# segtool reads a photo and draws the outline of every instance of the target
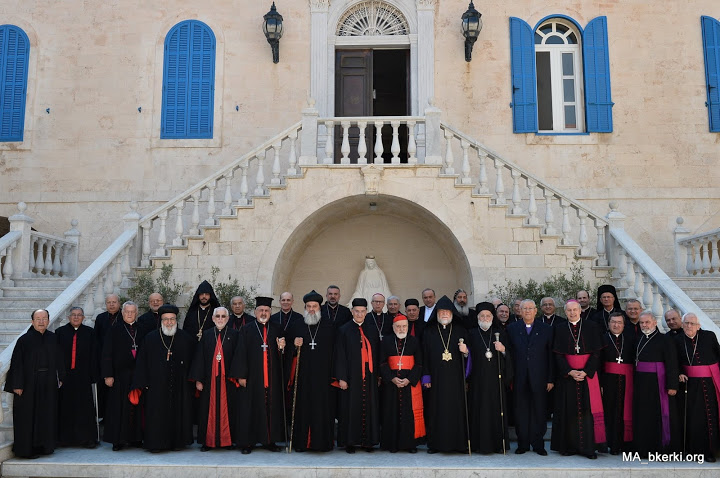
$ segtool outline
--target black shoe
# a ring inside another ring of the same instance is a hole
[[[210,450],[210,447],[206,446],[207,445],[202,445],[200,449],[201,452],[206,452]]]
[[[562,451],[564,452],[560,452],[561,456],[571,456],[575,454],[575,453],[567,451]]]
[[[520,455],[525,453],[530,450],[523,448],[517,448],[514,453]]]
[[[434,454],[438,453],[438,450],[433,448],[428,448],[427,451],[428,454]]]
[[[161,450],[157,449],[149,449],[148,451],[151,453],[156,454],[161,452]]]
[[[89,449],[93,449],[97,447],[98,443],[96,442],[89,442],[84,445],[84,448]]]
[[[616,455],[615,456],[620,454],[620,450],[616,449],[612,449],[608,452],[612,455]]]
[[[372,447],[363,447],[364,450],[368,453],[370,453],[374,452],[374,448]]]
[[[597,459],[598,456],[597,453],[592,453],[585,456],[587,457],[587,458],[592,460]]]
[[[298,453],[301,453],[306,451],[306,449],[302,448],[296,448],[298,447],[294,448],[294,451]]]
[[[278,452],[280,451],[280,447],[274,443],[270,443],[270,444],[265,445],[262,447],[269,451],[274,452]]]
[[[350,454],[354,454],[355,452],[355,447],[353,446],[346,446],[345,449],[346,453]]]
[[[541,456],[547,456],[548,454],[548,452],[543,448],[535,450],[536,453]]]
[[[112,448],[112,451],[118,451],[122,450],[123,446],[124,445],[118,444],[114,444]]]
[[[710,454],[706,454],[705,457],[705,461],[710,463],[714,463],[716,462],[716,458],[714,455]]]
[[[609,449],[606,445],[605,447],[598,447],[596,451],[599,453],[608,453]]]
[[[417,452],[417,448],[414,447],[408,450],[408,452],[412,454],[416,454]]]
[[[245,447],[247,448],[243,448],[241,451],[242,454],[246,455],[251,453],[252,449],[251,447]]]
[[[393,453],[397,453],[398,450],[396,449],[392,449],[388,450],[389,452],[395,454]]]

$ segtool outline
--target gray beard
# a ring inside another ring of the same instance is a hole
[[[321,313],[319,312],[312,312],[305,311],[304,314],[304,322],[308,325],[315,325],[319,323],[321,319]]]
[[[442,325],[445,326],[451,323],[452,319],[453,318],[447,319],[443,319],[437,318],[438,322]]]
[[[480,328],[484,331],[486,331],[490,329],[492,325],[492,322],[477,321]]]
[[[454,305],[460,315],[464,316],[468,316],[469,314],[469,307],[467,304],[464,306],[459,305],[456,301]]]
[[[396,333],[396,336],[400,339],[405,339],[407,336],[407,332],[403,333]]]
[[[177,330],[177,324],[169,328],[164,325],[161,325],[162,333],[167,336],[173,336],[176,334]]]

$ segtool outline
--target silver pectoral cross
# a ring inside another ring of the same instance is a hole
[[[623,361],[622,357],[618,356],[615,360],[618,364],[622,363]]]
[[[580,352],[580,348],[579,344],[576,344],[575,349],[577,354],[581,353]]]
[[[266,351],[268,347],[268,344],[264,343],[261,346],[261,348],[264,350],[262,351]]]
[[[135,344],[134,345],[133,343],[132,348],[135,352],[138,348],[139,347]]]
[[[310,347],[311,345],[311,350],[314,350],[316,345],[318,344],[314,341],[314,340],[309,343]]]
[[[216,359],[219,363],[222,359],[222,356],[219,352],[216,356]]]
[[[402,370],[402,361],[401,359],[398,363],[398,368],[399,366],[398,370]]]

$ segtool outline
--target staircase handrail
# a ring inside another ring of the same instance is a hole
[[[520,166],[505,158],[497,152],[478,141],[472,138],[468,135],[449,125],[445,122],[441,120],[441,127],[461,139],[467,142],[472,146],[485,152],[491,159],[499,161],[504,164],[507,169],[519,171],[521,177],[532,180],[537,183],[538,187],[550,192],[556,197],[565,201],[570,204],[579,211],[583,211],[594,220],[603,225],[607,225],[608,223],[603,214],[597,213],[577,199],[571,198]]]
[[[678,240],[678,244],[683,245],[687,245],[691,243],[696,241],[701,242],[706,239],[711,240],[720,239],[720,228],[718,228],[707,232],[684,237]]]
[[[18,231],[11,231],[1,237],[0,238],[0,251],[6,250],[7,248],[16,243],[22,236],[22,232]]]
[[[249,164],[250,160],[259,154],[270,148],[280,139],[284,138],[289,135],[292,131],[300,129],[303,122],[299,121],[238,158],[234,161],[217,172],[210,175],[203,179],[165,203],[144,216],[140,220],[140,226],[147,225],[156,218],[164,211],[168,211],[174,207],[177,203],[196,193],[201,191],[210,183],[218,180],[227,174],[233,171],[242,165],[242,163]]]

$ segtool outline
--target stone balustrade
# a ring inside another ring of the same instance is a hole
[[[684,267],[678,267],[678,272],[680,275],[701,277],[720,276],[720,256],[718,255],[720,250],[720,228],[708,232],[680,238],[676,239],[676,244],[680,250],[680,255],[685,255]],[[682,222],[682,218],[678,218],[678,225],[681,229]],[[678,232],[685,232],[676,230],[676,237],[678,236]]]

